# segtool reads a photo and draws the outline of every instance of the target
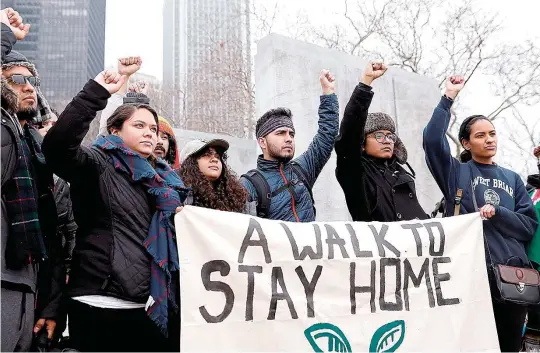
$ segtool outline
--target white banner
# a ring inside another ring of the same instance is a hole
[[[175,217],[180,260],[181,304],[181,351],[248,352],[303,351],[310,352],[477,351],[499,351],[486,270],[481,220],[478,214],[433,220],[386,223],[334,222],[292,223],[266,220],[245,215],[217,211],[188,206]]]

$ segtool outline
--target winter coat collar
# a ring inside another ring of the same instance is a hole
[[[284,163],[279,161],[266,160],[262,154],[258,156],[257,167],[260,171],[275,171],[279,169],[282,164],[284,166],[291,162]]]

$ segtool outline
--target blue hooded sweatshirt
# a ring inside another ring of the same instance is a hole
[[[501,167],[495,164],[491,165],[482,164],[471,161],[463,164],[452,156],[449,144],[445,135],[449,126],[451,116],[450,109],[453,101],[443,96],[435,110],[430,121],[424,130],[423,137],[423,145],[426,155],[427,164],[446,200],[448,213],[453,214],[456,192],[458,188],[463,190],[460,214],[474,213],[478,211],[474,206],[472,194],[473,190],[476,197],[478,209],[487,204],[495,205],[496,213],[491,219],[483,221],[484,234],[487,241],[493,264],[506,264],[516,266],[523,266],[529,264],[526,251],[526,244],[532,239],[538,223],[533,205],[523,182],[515,172]]]

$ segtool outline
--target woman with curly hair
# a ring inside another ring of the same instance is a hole
[[[217,210],[242,213],[247,213],[255,215],[255,209],[248,201],[248,193],[240,183],[236,174],[227,165],[227,157],[226,152],[229,147],[229,143],[221,139],[214,139],[210,141],[194,140],[186,144],[180,153],[180,162],[181,166],[178,173],[186,186],[192,189],[193,201],[192,205]]]

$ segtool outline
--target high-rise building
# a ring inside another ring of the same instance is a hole
[[[19,51],[35,64],[41,77],[41,89],[52,107],[61,111],[65,106],[83,86],[89,78],[95,77],[104,67],[105,33],[106,0],[2,0],[2,8],[11,7],[18,11],[26,22],[31,24],[30,34],[22,41],[16,43],[14,50]]]
[[[253,101],[251,77],[251,45],[249,15],[249,0],[164,0],[163,79],[164,89],[169,89],[173,98],[169,109],[174,121],[181,121],[180,127],[195,130],[218,133],[226,133],[241,137],[247,135],[246,128],[253,112]]]

